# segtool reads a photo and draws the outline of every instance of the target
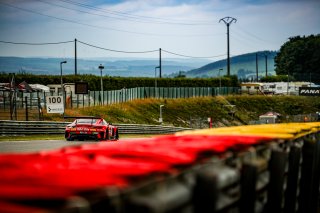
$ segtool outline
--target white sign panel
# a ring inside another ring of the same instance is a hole
[[[63,96],[48,96],[47,95],[46,100],[47,113],[64,113]]]

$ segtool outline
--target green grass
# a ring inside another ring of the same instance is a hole
[[[0,136],[0,141],[24,141],[41,140],[64,140],[64,135],[59,134],[57,134],[52,135],[35,135],[17,136],[11,137],[13,136]]]
[[[259,116],[269,111],[275,111],[282,115],[282,121],[287,121],[284,119],[293,115],[314,113],[320,110],[320,97],[288,96],[273,96],[251,95],[231,95],[222,97],[207,97],[182,99],[148,99],[136,100],[124,103],[115,104],[104,106],[100,106],[72,109],[66,109],[66,116],[101,116],[111,123],[115,124],[119,123],[126,124],[159,124],[159,105],[165,105],[162,109],[164,125],[171,125],[185,127],[190,127],[190,121],[201,119],[203,126],[207,125],[206,121],[208,117],[212,118],[214,127],[248,124],[251,120],[258,120]],[[45,120],[64,121],[61,115],[57,114],[45,114]],[[235,118],[230,115],[230,111],[226,105],[235,105]]]

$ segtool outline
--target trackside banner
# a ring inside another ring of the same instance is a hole
[[[304,96],[320,96],[320,87],[300,87],[299,90],[299,95]]]

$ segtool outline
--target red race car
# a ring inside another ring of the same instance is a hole
[[[64,117],[67,118],[76,118],[72,123],[67,125],[65,129],[65,136],[66,140],[71,141],[75,139],[82,140],[86,139],[105,140],[117,140],[119,139],[118,128],[115,126],[106,122],[103,118],[97,117]]]

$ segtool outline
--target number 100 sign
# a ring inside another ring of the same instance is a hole
[[[64,113],[63,96],[48,96],[47,95],[46,100],[47,113]]]

